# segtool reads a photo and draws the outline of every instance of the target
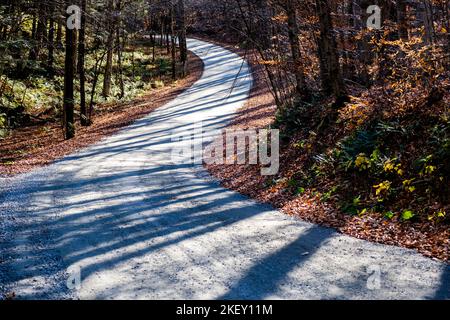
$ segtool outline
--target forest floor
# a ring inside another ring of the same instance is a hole
[[[187,77],[174,81],[167,74],[163,78],[165,87],[153,88],[147,93],[129,102],[121,103],[105,103],[96,105],[94,115],[93,124],[88,127],[82,127],[77,120],[76,127],[77,136],[69,141],[64,140],[60,122],[50,121],[45,123],[39,121],[18,129],[14,129],[10,135],[0,141],[0,176],[11,175],[28,172],[34,168],[47,165],[65,156],[97,142],[103,138],[112,134],[170,101],[189,87],[201,77],[203,70],[203,62],[191,51],[189,55],[190,62]]]
[[[288,214],[299,217],[306,221],[333,228],[344,234],[357,238],[379,243],[404,247],[416,250],[425,255],[449,263],[450,255],[450,229],[447,223],[432,223],[428,220],[416,221],[403,221],[399,219],[387,219],[378,213],[368,213],[364,215],[353,215],[343,212],[335,194],[330,193],[326,202],[324,197],[327,193],[329,186],[340,182],[333,181],[331,176],[324,187],[305,191],[300,194],[293,192],[290,183],[292,176],[310,166],[305,153],[295,147],[296,143],[299,144],[301,139],[295,140],[281,145],[280,173],[275,184],[267,177],[261,176],[259,166],[249,165],[205,165],[209,172],[220,181],[223,186],[241,193],[264,203],[268,203]],[[239,54],[247,59],[252,68],[252,73],[255,80],[249,99],[229,126],[229,129],[242,130],[269,127],[275,120],[277,107],[267,84],[265,71],[257,62],[258,58],[256,52],[246,50],[219,40],[215,42]]]

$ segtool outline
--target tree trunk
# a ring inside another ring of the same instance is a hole
[[[43,4],[39,2],[38,6],[37,21],[37,25],[35,33],[34,42],[32,49],[31,48],[29,59],[32,60],[37,60],[39,59],[40,51],[41,50],[44,37],[44,35],[46,32],[46,28],[45,21],[46,19]]]
[[[177,23],[178,35],[180,51],[180,61],[182,65],[182,77],[186,76],[188,68],[188,56],[187,47],[186,30],[185,15],[185,11],[184,0],[178,0],[177,7]]]
[[[106,99],[109,97],[111,88],[111,81],[113,62],[113,58],[114,36],[114,25],[112,20],[108,19],[108,26],[107,51],[106,65],[105,68],[104,79],[102,95]],[[114,0],[109,0],[108,4],[108,8],[112,11],[114,11]]]
[[[259,15],[260,25],[261,28],[259,36],[259,40],[262,50],[266,50],[271,48],[272,41],[271,40],[272,36],[271,27],[271,20],[272,16],[270,7],[269,6],[268,0],[260,0],[256,2]],[[290,1],[292,0],[287,0]]]
[[[302,97],[306,97],[308,91],[306,87],[306,84],[300,49],[299,30],[297,19],[297,14],[296,7],[293,0],[286,0],[286,12],[288,16],[288,32],[292,55],[295,78],[296,78],[296,89],[297,93]]]
[[[38,17],[37,18],[37,13],[34,13],[33,15],[32,24],[31,39],[35,40],[36,38],[37,21]]]
[[[402,40],[407,41],[409,40],[408,29],[407,7],[407,0],[397,0],[397,18],[398,30],[399,38]]]
[[[161,16],[161,28],[160,33],[161,31],[160,40],[160,46],[163,47],[164,45],[165,28],[164,27],[164,18],[165,17]]]
[[[54,47],[55,21],[54,16],[55,12],[54,8],[54,4],[51,4],[50,7],[49,31],[48,36],[48,60],[47,58],[48,64],[47,69],[49,73],[53,74],[54,54]]]
[[[80,121],[81,125],[85,126],[89,126],[89,121],[87,112],[86,101],[86,91],[85,84],[86,80],[85,75],[85,43],[86,29],[85,31],[86,25],[86,12],[87,8],[86,4],[86,0],[81,0],[81,8],[82,12],[81,21],[81,27],[79,31],[79,37],[78,42],[79,40],[78,51],[78,70],[80,81]]]
[[[156,56],[156,33],[152,35],[152,62],[154,63],[156,59],[155,54]]]
[[[170,12],[169,15],[169,17],[166,17],[166,22],[165,20],[166,26],[166,44],[167,54],[170,54],[171,52],[171,41],[170,36],[172,32],[172,12]]]
[[[62,50],[64,46],[63,46],[62,42],[63,26],[63,25],[58,12],[58,17],[56,21],[57,25],[56,40],[56,47],[58,50]]]
[[[74,67],[75,63],[75,51],[74,30],[69,28],[66,25],[66,43],[65,62],[64,85],[64,104],[63,109],[64,119],[63,119],[65,139],[70,139],[75,136],[74,115],[74,75],[75,71]],[[68,2],[67,5],[71,5]],[[69,16],[67,13],[67,19]]]
[[[359,79],[364,85],[369,86],[370,84],[370,76],[368,72],[368,66],[370,66],[373,57],[372,52],[370,45],[371,35],[369,34],[363,34],[361,39],[357,40],[357,50],[361,63],[359,64],[360,68],[359,73]],[[369,0],[351,0],[352,4],[352,8],[350,13],[354,15],[353,24],[351,25],[357,33],[361,33],[361,31],[365,26],[365,22],[368,20],[369,16],[367,13],[367,7],[373,3]],[[355,64],[357,66],[357,60]]]
[[[433,44],[435,36],[434,23],[432,7],[429,0],[423,0],[423,4],[422,19],[424,23],[424,39],[427,44]]]
[[[327,0],[316,0],[318,16],[319,16],[320,31],[319,44],[318,43],[322,84],[323,89],[326,94],[332,94],[338,99],[346,96],[346,92],[340,66],[339,62],[339,58],[337,50],[337,46],[332,22],[331,11]]]
[[[170,29],[171,37],[170,35],[171,46],[172,66],[172,79],[176,81],[176,41],[175,36],[176,38],[175,29],[174,13],[174,9],[173,4],[170,11]]]
[[[120,18],[117,18],[117,20],[115,24],[117,26],[117,30],[116,34],[117,38],[117,54],[118,72],[118,76],[120,91],[119,99],[122,99],[124,97],[125,93],[124,83],[123,79],[122,60],[122,51],[125,46],[121,41],[121,31],[122,25],[121,27],[122,22]],[[122,0],[118,0],[117,5],[117,7],[118,17],[122,16],[120,15],[122,8]]]

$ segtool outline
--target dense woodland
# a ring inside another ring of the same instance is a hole
[[[3,1],[0,8],[1,72],[0,92],[1,110],[0,126],[3,130],[2,135],[6,134],[5,129],[25,124],[30,121],[30,117],[39,119],[43,115],[51,113],[54,118],[62,118],[65,137],[70,140],[75,134],[74,123],[79,120],[82,125],[89,125],[93,118],[93,110],[96,104],[113,99],[119,100],[136,97],[150,84],[157,87],[162,74],[169,73],[173,79],[184,76],[187,64],[186,38],[184,16],[184,1],[154,1],[65,1],[60,0],[42,1],[12,1]],[[181,46],[175,46],[176,39],[180,39]],[[162,48],[167,48],[167,53],[160,54]]]
[[[62,121],[66,139],[75,136],[74,122],[89,126],[95,119],[95,106],[105,101],[118,101],[135,97],[152,85],[158,85],[161,74],[167,74],[174,79],[183,77],[187,69],[186,34],[239,46],[263,68],[265,80],[277,107],[274,126],[281,129],[283,140],[282,169],[278,177],[264,179],[264,188],[281,189],[293,198],[309,192],[324,202],[332,201],[344,213],[357,216],[374,214],[387,221],[425,225],[429,232],[448,232],[450,204],[450,95],[450,2],[446,0],[228,0],[162,0],[90,0],[52,1],[3,0],[0,9],[0,129],[3,136],[31,121]],[[68,29],[64,21],[70,16],[65,9],[73,3],[82,8],[81,29]],[[372,27],[377,11],[374,4],[380,7],[380,26]]]

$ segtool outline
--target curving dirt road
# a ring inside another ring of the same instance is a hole
[[[173,146],[182,144],[171,139],[173,131],[183,133],[196,121],[203,120],[205,127],[212,129],[223,128],[247,99],[252,81],[248,66],[240,57],[216,45],[192,39],[187,44],[205,63],[205,70],[201,79],[175,100],[115,135],[81,152],[65,158],[51,166],[0,183],[0,291],[15,292],[18,298],[31,299],[79,298],[84,299],[284,299],[450,299],[450,269],[448,265],[424,257],[414,251],[362,241],[290,217],[221,187],[209,178],[200,165],[177,164],[172,161]],[[80,286],[75,285],[79,274],[81,281]]]

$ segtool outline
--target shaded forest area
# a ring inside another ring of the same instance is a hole
[[[153,88],[158,88],[185,76],[187,71],[187,55],[184,19],[184,2],[111,0],[99,1],[78,0],[74,1],[54,0],[44,1],[9,0],[0,2],[0,137],[5,137],[15,128],[41,122],[62,121],[65,139],[74,138],[76,125],[89,126],[94,120],[95,109],[103,105],[132,100]],[[176,45],[176,39],[180,39],[180,46]]]

